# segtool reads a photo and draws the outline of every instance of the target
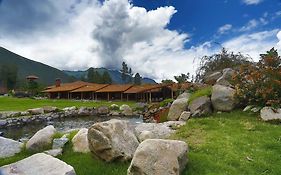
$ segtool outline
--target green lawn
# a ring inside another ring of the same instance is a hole
[[[117,101],[109,102],[105,101],[93,102],[77,101],[73,100],[58,100],[48,99],[36,100],[28,98],[20,98],[4,97],[0,97],[0,111],[24,111],[31,108],[34,108],[46,106],[53,106],[57,107],[61,109],[65,107],[69,107],[73,106],[80,107],[82,106],[87,107],[105,106],[109,106],[112,104],[122,105],[123,104],[127,104],[132,107],[136,106],[135,105],[135,102],[131,101]]]
[[[188,121],[186,126],[182,127],[172,138],[182,140],[188,143],[190,149],[188,166],[184,174],[193,175],[215,175],[239,174],[251,175],[262,174],[281,175],[281,125],[271,124],[260,121],[256,115],[252,115],[238,111],[230,113],[216,114],[206,118],[195,118]]]
[[[256,115],[246,113],[238,111],[230,113],[215,114],[205,118],[194,118],[189,120],[186,125],[180,128],[171,138],[182,140],[188,143],[190,149],[188,166],[183,174],[188,175],[253,175],[259,174],[264,175],[281,175],[281,125],[267,123],[260,121]],[[107,175],[115,174],[116,175],[125,175],[130,162],[122,163],[106,163],[94,157],[90,154],[73,153],[71,147],[71,143],[68,143],[64,150],[64,154],[59,158],[74,167],[78,175],[100,174]],[[4,159],[0,159],[0,166],[14,162],[30,155],[30,153],[24,152],[10,158]]]

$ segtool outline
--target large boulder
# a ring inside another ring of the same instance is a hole
[[[218,80],[217,78],[216,84],[222,85],[224,86],[228,86],[232,87],[231,83],[230,83],[232,78],[235,73],[235,72],[234,70],[230,68],[227,68],[223,70],[223,74]]]
[[[279,109],[274,109],[270,107],[265,107],[261,109],[260,113],[262,120],[266,121],[275,120],[281,120],[281,111],[280,107]]]
[[[211,103],[211,102],[210,98],[206,96],[202,96],[202,97],[197,98],[192,101],[189,105],[188,107],[193,117],[200,116],[208,114],[212,112]]]
[[[0,158],[3,158],[10,157],[20,152],[23,146],[23,143],[18,142],[7,138],[1,137],[0,138]]]
[[[170,140],[152,139],[148,139],[141,143],[135,153],[127,172],[128,175],[179,175],[185,168],[187,164],[187,159],[188,147],[186,143],[182,141]]]
[[[211,85],[215,84],[218,79],[223,75],[221,72],[215,72],[211,74],[206,76],[204,79],[204,82],[207,84],[211,84]]]
[[[173,102],[170,108],[167,119],[171,121],[175,121],[178,120],[183,111],[185,111],[187,108],[188,104],[187,102],[190,95],[186,94],[188,95],[183,96],[179,98],[179,97]]]
[[[139,143],[133,131],[130,127],[128,121],[112,119],[112,120],[95,124],[90,127],[88,131],[88,137],[90,150],[96,155],[102,159],[108,162],[116,160],[126,161],[132,159],[133,155],[139,144]]]
[[[87,133],[88,135],[88,130],[87,128],[84,128],[80,129],[78,133],[73,137],[72,141],[73,147],[73,151],[76,152],[80,152],[85,153],[90,152],[88,138]]]
[[[143,123],[139,124],[135,127],[135,131],[137,138],[138,136],[139,141],[142,141],[149,138],[152,139],[163,139],[168,138],[171,134],[175,132],[174,128],[177,128],[177,126],[181,126],[185,124],[185,122],[175,121],[168,121],[170,122],[158,123]]]
[[[185,92],[181,94],[176,98],[178,99],[182,99],[183,98],[188,99],[190,96],[190,94]]]
[[[0,174],[3,175],[55,175],[76,175],[75,171],[73,167],[60,160],[49,155],[47,155],[43,153],[38,153],[22,160],[2,167],[0,169]]]
[[[53,136],[55,134],[56,130],[53,125],[50,125],[40,130],[26,143],[26,147],[28,150],[32,150],[36,151],[44,149],[52,144]]]
[[[27,111],[32,115],[35,115],[44,114],[44,109],[42,108],[36,108],[32,109],[28,109]]]
[[[181,115],[179,119],[179,121],[187,121],[191,116],[191,112],[189,111],[184,111]]]
[[[69,140],[67,137],[60,137],[62,138],[57,138],[53,139],[53,144],[52,148],[55,149],[63,148],[64,146]]]
[[[228,112],[234,109],[236,105],[235,93],[235,89],[233,89],[233,88],[220,85],[214,85],[213,87],[211,99],[212,104],[215,110],[220,111]]]

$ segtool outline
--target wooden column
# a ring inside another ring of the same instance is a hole
[[[174,99],[173,89],[172,91],[171,89],[171,98]]]
[[[108,95],[108,102],[110,100],[110,96],[109,91],[107,95]]]
[[[150,90],[149,95],[149,101],[151,104],[152,100],[152,95]]]
[[[129,101],[129,94],[127,94],[127,101]]]
[[[95,100],[97,100],[97,93],[95,93]]]
[[[121,91],[121,101],[123,101],[123,93]]]
[[[83,98],[83,92],[81,92],[81,101]]]

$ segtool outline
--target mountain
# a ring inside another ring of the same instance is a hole
[[[113,83],[116,84],[121,84],[123,83],[122,76],[121,72],[117,70],[108,69],[104,68],[94,68],[94,70],[99,72],[101,74],[106,71],[108,72],[111,77]],[[86,71],[63,71],[70,76],[72,76],[78,79],[84,78],[88,78],[87,77],[88,70],[84,70]],[[154,84],[156,83],[153,79],[147,78],[142,78],[142,83],[145,84]]]
[[[24,81],[27,75],[34,75],[38,77],[39,77],[38,82],[43,84],[46,85],[50,85],[54,84],[56,78],[60,78],[63,82],[70,82],[75,80],[76,79],[70,76],[71,75],[66,74],[62,71],[47,65],[28,59],[14,53],[2,47],[0,47],[0,66],[3,65],[9,65],[16,66],[18,71],[18,79]]]

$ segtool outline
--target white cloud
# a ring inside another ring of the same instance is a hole
[[[279,55],[281,55],[281,31],[279,31],[277,35],[277,37],[279,41],[277,44],[277,47],[279,51]]]
[[[244,34],[242,35],[229,40],[223,43],[223,46],[232,51],[236,52],[240,52],[243,54],[251,56],[255,61],[259,60],[259,54],[264,53],[272,48],[277,46],[277,41],[278,43],[277,37],[276,37],[279,30],[275,28],[275,30],[268,31],[264,31],[250,34]]]
[[[255,5],[259,4],[264,0],[242,0],[243,3],[247,5]]]
[[[223,34],[227,32],[232,29],[232,25],[230,24],[226,24],[222,26],[218,29],[218,33],[220,34]]]
[[[245,31],[249,31],[255,28],[260,24],[258,20],[254,19],[253,19],[249,21],[245,26],[241,27],[240,31],[244,32]]]
[[[119,69],[123,60],[125,60],[134,72],[138,72],[144,76],[152,77],[159,81],[164,78],[170,78],[181,73],[194,73],[198,64],[198,58],[218,52],[218,48],[214,48],[211,41],[205,42],[187,49],[184,46],[190,35],[167,29],[167,26],[176,10],[172,7],[163,7],[149,11],[143,8],[134,6],[126,0],[109,0],[101,5],[97,0],[88,5],[88,0],[82,0],[80,4],[77,4],[71,13],[68,12],[69,7],[66,8],[64,4],[56,4],[61,10],[68,22],[67,24],[51,26],[55,31],[50,34],[46,31],[35,32],[24,37],[0,37],[1,46],[33,60],[39,61],[61,69],[76,70],[86,69],[92,66],[97,67],[105,66]],[[277,41],[276,35],[278,31],[274,30],[239,36],[223,43],[224,46],[234,51],[242,51],[242,52],[258,58],[258,54],[276,45]],[[56,3],[57,1],[49,1]]]

